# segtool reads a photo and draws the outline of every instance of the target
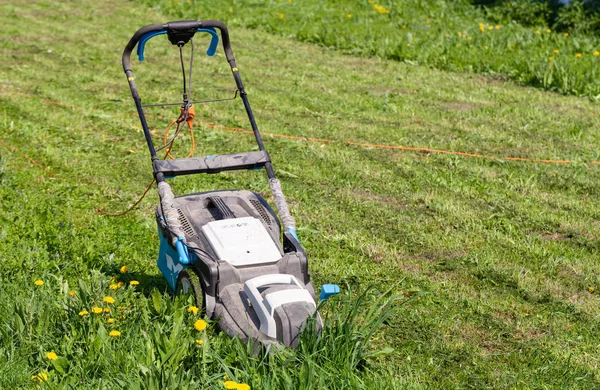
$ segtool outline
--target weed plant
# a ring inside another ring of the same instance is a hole
[[[206,324],[190,298],[175,299],[154,289],[143,291],[131,272],[119,273],[116,269],[114,275],[108,279],[103,272],[93,271],[73,287],[62,276],[52,275],[24,286],[9,299],[0,300],[3,317],[0,321],[0,380],[4,386],[35,382],[58,387],[115,388],[138,388],[155,389],[178,388],[216,388],[244,388],[265,389],[314,389],[363,388],[380,384],[380,379],[371,370],[369,361],[375,357],[389,354],[393,349],[374,350],[368,344],[401,305],[400,297],[390,292],[382,294],[370,288],[356,297],[347,292],[344,296],[333,298],[320,308],[325,320],[325,326],[317,332],[316,321],[310,321],[296,350],[273,347],[265,348],[250,342],[246,343],[215,331],[215,323]]]

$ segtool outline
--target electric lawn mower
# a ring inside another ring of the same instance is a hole
[[[285,198],[255,121],[232,51],[227,27],[223,22],[212,20],[193,20],[148,25],[139,29],[130,40],[123,53],[122,62],[151,157],[154,177],[156,181],[160,200],[156,213],[160,243],[157,264],[171,288],[180,293],[191,293],[208,318],[217,319],[219,328],[231,336],[237,336],[244,340],[255,339],[266,345],[280,343],[294,347],[298,341],[297,337],[309,317],[314,317],[319,328],[323,323],[316,310],[315,292],[310,281],[307,257],[297,237],[294,218],[290,214]],[[259,151],[212,156],[171,159],[160,159],[156,153],[164,149],[169,157],[173,142],[186,121],[192,133],[191,121],[194,115],[193,103],[190,98],[194,37],[198,32],[210,34],[211,40],[207,53],[214,56],[219,40],[217,28],[220,32],[223,48],[237,87],[236,95],[242,99]],[[144,107],[160,105],[142,104],[132,73],[130,56],[136,44],[139,60],[143,61],[146,41],[161,34],[166,34],[170,42],[179,48],[183,77],[183,98],[181,102],[163,105],[181,105],[181,116],[172,124],[177,124],[175,135],[160,148],[155,148],[144,112]],[[265,169],[276,208],[283,225],[283,232],[277,215],[259,194],[246,190],[218,190],[175,197],[171,188],[164,179],[193,174],[215,174],[226,170]],[[186,85],[185,70],[182,52],[183,46],[191,42],[190,85]],[[340,290],[336,285],[323,285],[320,298],[324,299]]]

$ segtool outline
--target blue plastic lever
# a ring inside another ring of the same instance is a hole
[[[140,61],[144,61],[144,52],[145,46],[147,41],[152,38],[159,35],[167,34],[167,31],[163,30],[164,31],[156,31],[147,33],[142,36],[139,41],[137,47],[137,54]],[[208,49],[206,53],[209,56],[213,56],[216,52],[218,44],[219,39],[218,35],[213,27],[209,27],[205,28],[199,28],[197,32],[204,32],[208,33],[212,36],[210,44]]]
[[[286,231],[290,233],[296,240],[297,241],[299,242],[299,239],[297,235],[296,229],[290,228],[286,228]]]
[[[334,284],[324,284],[323,286],[322,284],[321,292],[319,298],[322,301],[327,300],[330,296],[339,294],[340,292],[340,288],[338,285]]]
[[[190,261],[188,253],[187,248],[183,243],[184,237],[180,236],[179,236],[177,241],[176,243],[176,247],[179,257],[179,262],[184,265],[186,265],[190,264]]]

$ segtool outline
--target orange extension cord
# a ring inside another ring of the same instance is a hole
[[[164,147],[166,148],[166,153],[164,159],[170,158],[174,159],[170,152],[171,152],[175,139],[173,139],[168,147],[167,146],[168,133],[174,124],[179,124],[185,120],[190,131],[192,145],[189,154],[184,158],[188,158],[192,156],[195,150],[195,141],[193,133],[193,120],[195,116],[195,111],[193,105],[188,108],[187,113],[182,107],[180,116],[169,124],[163,136]],[[106,211],[101,208],[97,208],[97,212],[102,215],[113,216],[121,216],[126,214],[133,210],[145,197],[157,179],[153,179],[149,184],[141,196],[133,205],[123,212],[115,213],[111,213]]]
[[[554,164],[570,164],[574,162],[570,160],[540,159],[505,156],[506,157],[456,151],[451,151],[420,147],[410,147],[398,145],[391,145],[364,143],[349,141],[344,141],[289,135],[263,132],[262,134],[273,137],[324,143],[335,143],[354,146],[419,152],[461,156],[466,157],[493,160],[502,160],[520,162],[545,163]],[[54,173],[50,171],[41,164],[29,156],[22,153],[12,146],[5,144],[0,138],[0,144],[8,147],[11,152],[17,153],[30,162],[38,166],[54,178],[61,178]],[[188,117],[186,121],[190,132],[192,144],[190,152],[186,158],[192,157],[195,149],[195,141],[193,133],[193,121],[195,113],[192,105],[189,110]],[[127,210],[121,213],[109,213],[99,208],[98,212],[103,215],[116,216],[123,215],[135,208],[147,194],[154,183],[154,179],[148,186],[142,196]],[[252,130],[242,128],[217,125],[209,123],[205,125],[210,128],[254,134]],[[65,107],[77,110],[85,111],[84,108],[51,100],[41,99],[45,103]],[[163,137],[164,145],[166,146],[168,134],[172,126],[177,123],[181,123],[184,120],[183,111],[181,116],[171,123],[167,128]],[[3,90],[0,90],[0,92],[29,97],[33,98],[35,96],[27,94]],[[172,158],[171,151],[173,145],[173,141],[167,150],[165,157]],[[600,161],[589,161],[588,163],[592,165],[600,165]]]

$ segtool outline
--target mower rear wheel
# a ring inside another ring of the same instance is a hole
[[[182,270],[179,274],[176,287],[176,291],[177,295],[183,296],[187,296],[192,295],[195,301],[196,306],[203,311],[205,310],[204,301],[204,295],[202,285],[199,277],[196,272],[191,269],[185,269],[187,270]]]

